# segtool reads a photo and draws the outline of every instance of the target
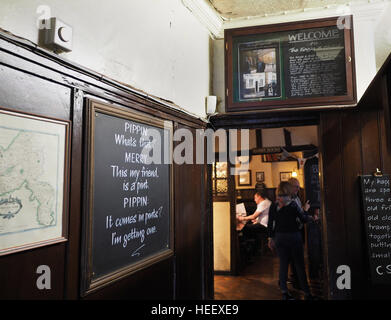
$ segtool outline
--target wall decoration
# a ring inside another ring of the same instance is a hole
[[[249,171],[239,171],[238,174],[238,185],[241,186],[250,186],[252,185],[251,178],[251,170],[247,170]]]
[[[86,194],[87,202],[84,225],[83,254],[84,259],[81,294],[86,295],[100,288],[173,255],[173,175],[172,164],[165,160],[172,156],[172,123],[141,113],[126,110],[90,100],[88,107],[88,131],[87,135],[88,147],[88,185]],[[156,154],[161,155],[159,159],[154,158]]]
[[[335,105],[356,105],[355,71],[352,28],[339,29],[337,24],[340,20],[336,17],[321,19],[278,24],[231,29],[225,30],[226,48],[225,54],[226,104],[226,111],[239,111],[255,109],[271,109],[292,107],[303,108],[314,106],[325,108]],[[344,18],[352,20],[352,15]]]
[[[264,172],[256,172],[256,181],[259,182],[263,182],[265,181],[265,177]]]
[[[281,182],[286,181],[287,181],[292,177],[292,173],[290,172],[280,172],[280,180]]]
[[[55,243],[67,240],[68,195],[69,147],[69,122],[2,110],[0,108],[0,255],[8,254],[19,251]]]
[[[368,265],[368,274],[370,274],[370,282],[375,285],[391,285],[391,273],[386,271],[390,269],[391,243],[390,232],[391,224],[389,211],[391,207],[390,179],[390,175],[381,173],[377,168],[373,175],[363,175],[359,176],[360,186],[360,197],[362,202],[361,211],[361,221],[365,227],[367,257]]]

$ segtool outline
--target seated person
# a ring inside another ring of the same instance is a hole
[[[254,195],[254,200],[257,205],[256,211],[252,214],[247,216],[239,216],[238,219],[243,222],[247,222],[251,221],[253,223],[246,223],[243,229],[243,233],[245,237],[256,237],[258,233],[265,234],[267,233],[267,228],[269,212],[269,208],[271,204],[270,200],[266,198],[266,189],[259,189]]]

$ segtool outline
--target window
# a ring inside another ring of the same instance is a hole
[[[228,195],[228,163],[226,162],[215,162],[212,166],[212,187],[213,197],[229,196]]]

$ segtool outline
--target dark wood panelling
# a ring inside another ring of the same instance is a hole
[[[202,290],[203,267],[203,262],[201,258],[203,249],[201,238],[203,234],[202,226],[204,220],[202,216],[205,211],[205,207],[202,203],[203,183],[204,165],[184,164],[180,165],[174,164],[175,188],[175,232],[176,290],[175,295],[176,299],[201,299],[203,295]],[[191,128],[183,126],[177,126],[178,129],[186,129],[190,130],[195,138],[195,130]],[[193,144],[195,147],[195,140]]]
[[[347,298],[348,293],[338,290],[336,283],[337,276],[336,272],[338,265],[348,264],[346,246],[341,245],[347,242],[345,231],[345,218],[343,214],[344,210],[343,191],[343,170],[342,147],[342,131],[341,112],[334,112],[321,115],[321,120],[322,124],[321,141],[323,161],[323,174],[325,211],[323,214],[323,221],[327,234],[327,241],[326,245],[328,250],[327,263],[328,266],[330,298],[335,299],[340,299]]]
[[[360,191],[357,177],[361,172],[362,165],[361,156],[361,129],[358,123],[360,123],[360,112],[357,110],[349,112],[342,112],[342,142],[343,148],[342,152],[343,162],[343,190],[344,212],[347,230],[362,230],[362,221],[360,213],[360,201],[359,197]],[[352,294],[358,292],[362,292],[365,287],[365,282],[361,281],[362,275],[364,273],[363,260],[361,254],[364,250],[362,241],[361,232],[346,232],[346,242],[348,249],[349,266],[351,266],[352,283],[357,290],[353,290]]]
[[[85,106],[83,96],[100,100],[124,109],[128,108],[170,121],[175,121],[180,127],[185,126],[194,133],[196,128],[206,128],[205,122],[181,111],[170,108],[170,104],[142,93],[138,93],[129,87],[72,63],[58,56],[34,47],[31,43],[0,33],[0,105],[15,111],[23,111],[39,115],[71,120],[72,128],[70,187],[69,238],[65,243],[40,248],[0,257],[0,298],[35,299],[80,299],[80,273],[83,196],[83,182],[85,173],[83,168],[85,143],[83,139],[85,126]],[[212,225],[211,205],[207,203],[209,192],[207,188],[206,165],[184,165],[174,167],[175,175],[175,245],[177,250],[174,256],[133,274],[85,297],[85,299],[177,299],[199,299],[213,297],[212,248],[210,244]],[[39,275],[35,274],[37,266],[47,264],[52,269],[52,289],[40,291],[36,288],[35,281]],[[84,95],[79,97],[76,91]]]
[[[391,161],[389,161],[391,158],[391,124],[390,120],[391,84],[391,77],[383,76],[381,86],[383,95],[381,100],[382,108],[383,112],[379,112],[379,117],[378,121],[380,126],[381,148],[381,160],[382,170],[387,173],[391,172]]]
[[[0,257],[0,299],[64,299],[63,291],[64,287],[64,264],[65,248],[66,244],[63,243],[12,254]],[[51,289],[38,289],[36,282],[38,278],[41,274],[37,274],[37,268],[41,265],[47,265],[50,269],[50,279]]]
[[[362,169],[363,174],[370,174],[376,171],[376,168],[381,168],[379,136],[378,111],[361,111],[361,120],[360,124],[362,133],[362,156],[363,160]]]
[[[213,211],[212,178],[212,165],[206,165],[205,168],[206,172],[204,180],[205,181],[204,186],[205,186],[204,195],[206,200],[206,204],[204,216],[204,221],[202,229],[203,235],[203,245],[204,251],[203,256],[205,257],[204,264],[204,275],[205,291],[204,299],[210,300],[214,298],[214,268],[213,237]]]
[[[385,298],[391,287],[383,286],[371,286],[368,271],[368,258],[363,221],[358,176],[362,174],[372,174],[378,168],[387,174],[391,174],[391,157],[390,148],[387,137],[388,124],[386,115],[389,110],[388,89],[389,85],[385,76],[381,77],[377,76],[375,81],[360,102],[357,109],[348,111],[327,113],[322,113],[320,126],[322,147],[325,211],[324,219],[326,223],[328,262],[330,297],[335,299],[348,298]],[[352,290],[339,290],[336,286],[336,266],[346,264],[350,266],[352,274]]]
[[[259,129],[263,128],[284,127],[295,126],[314,125],[319,124],[319,112],[314,112],[302,111],[301,113],[288,111],[286,112],[234,112],[216,115],[210,118],[210,121],[213,127],[218,128],[252,128]]]
[[[173,299],[173,282],[172,257],[166,260],[153,265],[151,267],[142,270],[110,285],[85,297],[85,300],[117,299],[136,300],[169,300]]]

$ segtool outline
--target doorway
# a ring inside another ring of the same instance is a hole
[[[313,294],[321,298],[325,296],[325,271],[323,244],[322,207],[320,151],[318,132],[318,125],[250,129],[249,157],[236,157],[234,166],[237,170],[234,176],[228,175],[230,164],[217,162],[213,165],[212,179],[213,183],[214,261],[214,269],[215,299],[233,299],[278,300],[282,298],[279,288],[279,258],[268,248],[265,234],[248,233],[245,226],[238,220],[238,216],[247,216],[256,212],[257,204],[253,201],[256,191],[262,189],[268,200],[275,202],[276,189],[281,181],[296,181],[300,188],[297,201],[303,205],[308,200],[311,206],[308,211],[314,218],[312,222],[303,226],[302,232],[307,279]],[[288,287],[296,298],[301,299],[302,295],[293,272],[289,271]],[[240,164],[248,162],[248,170],[239,170]],[[252,222],[260,223],[260,220]]]

